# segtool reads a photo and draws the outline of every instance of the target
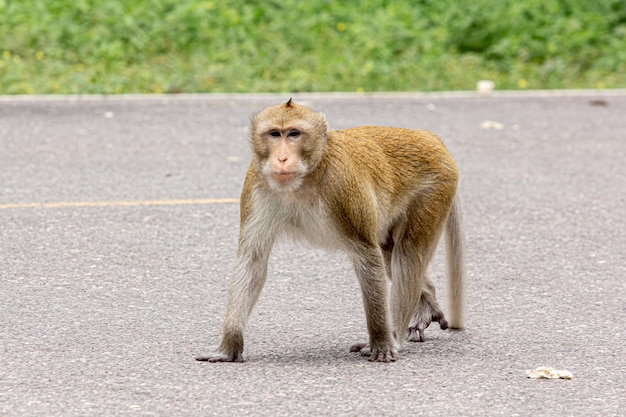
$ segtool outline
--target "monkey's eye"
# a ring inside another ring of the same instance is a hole
[[[280,137],[281,135],[282,134],[278,131],[270,131],[269,134],[273,137]]]
[[[300,136],[301,132],[297,131],[292,131],[288,133],[288,137],[293,138],[298,138]]]

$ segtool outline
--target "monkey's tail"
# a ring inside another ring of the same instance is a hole
[[[446,258],[447,291],[448,307],[449,313],[448,315],[449,327],[456,329],[460,329],[464,327],[465,315],[465,278],[462,221],[460,202],[457,195],[453,204],[445,226]]]

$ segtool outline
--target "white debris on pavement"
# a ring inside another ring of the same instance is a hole
[[[488,120],[481,122],[480,127],[481,129],[490,130],[501,130],[505,127],[504,126],[503,124],[495,121]]]
[[[476,86],[477,90],[480,94],[488,94],[492,92],[494,90],[495,86],[495,82],[491,80],[481,80],[479,81],[478,81]]]
[[[572,379],[573,375],[570,371],[566,370],[556,370],[552,368],[548,367],[540,367],[533,370],[526,371],[528,378],[535,379]]]

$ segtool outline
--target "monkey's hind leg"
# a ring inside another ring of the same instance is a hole
[[[446,276],[448,291],[448,309],[450,313],[450,324],[446,319],[436,299],[434,286],[431,280],[425,275],[421,298],[415,312],[409,328],[408,340],[424,342],[424,330],[431,321],[438,321],[442,329],[450,328],[455,329],[462,329],[464,325],[464,306],[465,302],[464,283],[464,265],[462,223],[459,199],[455,198],[450,210],[445,226],[446,260]]]
[[[392,307],[396,331],[399,338],[406,336],[409,341],[424,341],[424,330],[434,321],[439,322],[442,329],[446,329],[448,325],[443,312],[436,299],[435,288],[427,273],[427,268],[436,248],[448,212],[440,209],[441,204],[431,201],[429,194],[418,199],[408,213],[406,223],[401,234],[396,238],[393,250],[391,266],[392,272]]]
[[[424,333],[425,329],[429,326],[431,322],[438,322],[442,330],[448,329],[448,323],[443,312],[436,299],[435,288],[432,282],[428,276],[424,275],[424,282],[421,297],[408,329],[408,333],[407,340],[414,342],[422,342],[425,340]]]

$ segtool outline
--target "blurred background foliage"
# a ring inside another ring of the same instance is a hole
[[[361,1],[291,0],[231,0],[219,1],[169,0],[0,0],[0,94],[95,93],[267,92],[302,91],[421,91],[474,89],[477,79],[493,79],[500,89],[602,88],[626,87],[626,0],[471,0],[365,0]]]

